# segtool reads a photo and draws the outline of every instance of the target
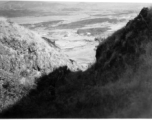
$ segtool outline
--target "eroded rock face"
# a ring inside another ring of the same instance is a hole
[[[51,46],[40,36],[36,33],[18,25],[18,24],[5,20],[0,20],[0,73],[1,79],[7,79],[5,78],[12,79],[20,79],[22,84],[25,80],[26,79],[30,78],[29,79],[40,76],[44,73],[45,74],[47,74],[51,72],[55,69],[59,67],[66,66],[71,70],[77,70],[78,68],[75,64],[75,67],[65,54],[64,56],[60,50],[55,47]]]

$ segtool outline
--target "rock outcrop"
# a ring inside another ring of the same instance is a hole
[[[144,48],[145,43],[146,43],[151,40],[151,35],[152,23],[152,19],[150,14],[152,14],[151,12],[152,11],[147,8],[143,8],[139,14],[135,19],[129,21],[124,27],[117,31],[112,35],[105,40],[99,45],[97,49],[96,56],[97,61],[95,67],[103,71],[107,69],[111,69],[111,67],[118,66],[125,66],[125,64],[133,64],[133,61],[139,57],[145,51]]]
[[[62,53],[59,48],[56,48],[52,42],[52,47],[51,45],[47,43],[47,41],[36,33],[32,31],[20,26],[17,24],[1,18],[0,23],[0,75],[1,79],[21,79],[19,80],[24,81],[27,79],[33,79],[34,77],[38,77],[42,75],[43,74],[47,74],[51,72],[55,69],[59,67],[66,66],[71,70],[73,71],[79,68],[77,67],[79,66],[74,66],[67,56]]]

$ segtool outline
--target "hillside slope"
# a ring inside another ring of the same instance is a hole
[[[144,7],[136,18],[130,21],[121,29],[117,31],[107,38],[98,46],[96,54],[96,63],[90,67],[87,71],[83,72],[70,72],[64,67],[57,69],[50,74],[39,78],[36,87],[31,89],[23,95],[19,93],[21,99],[16,103],[14,102],[12,106],[1,112],[0,116],[5,118],[7,117],[22,118],[129,118],[152,117],[152,94],[151,96],[152,89],[151,84],[152,86],[152,73],[152,37],[151,33],[152,27],[152,10]]]
[[[9,86],[20,85],[28,86],[30,85],[34,85],[35,81],[35,79],[45,74],[48,74],[58,68],[62,66],[67,66],[67,69],[76,70],[79,68],[75,62],[72,63],[68,57],[62,53],[62,51],[53,44],[48,44],[48,42],[36,33],[18,25],[18,24],[9,21],[1,17],[0,22],[0,87],[2,90],[4,86],[11,87]]]

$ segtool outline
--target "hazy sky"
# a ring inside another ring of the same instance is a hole
[[[133,3],[131,2],[138,3],[152,3],[152,0],[0,0],[1,1],[60,1],[58,2],[62,1],[63,3],[63,1],[72,2],[126,2]]]

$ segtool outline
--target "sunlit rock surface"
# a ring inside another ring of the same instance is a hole
[[[59,48],[52,44],[52,46],[48,44],[46,40],[36,33],[32,31],[20,26],[17,24],[4,19],[0,19],[0,71],[1,77],[7,78],[8,76],[8,79],[20,79],[24,81],[22,78],[28,79],[28,76],[32,78],[41,76],[43,74],[47,74],[51,72],[57,68],[63,66],[68,66],[68,69],[75,71],[79,69],[77,64],[75,63],[77,62],[71,62],[66,55],[62,54],[62,53]]]

